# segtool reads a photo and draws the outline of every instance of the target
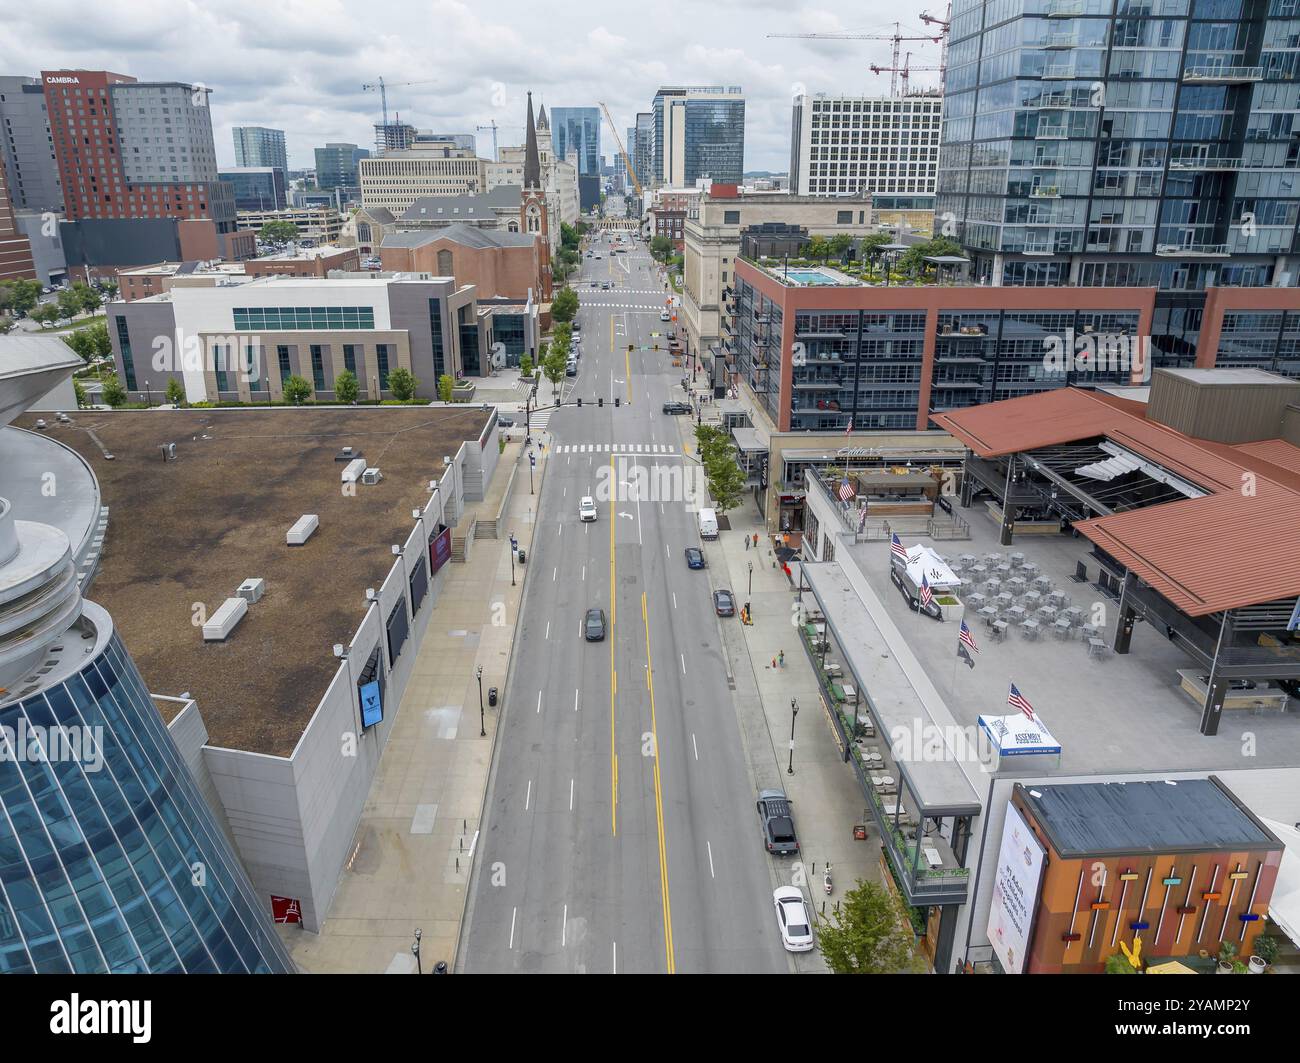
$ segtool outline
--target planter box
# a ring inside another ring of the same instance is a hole
[[[944,605],[941,601],[942,595],[936,595],[936,604],[938,604],[945,622],[955,622],[959,623],[964,618],[965,604],[958,598],[955,604],[949,605]]]
[[[468,385],[455,387],[452,390],[452,402],[468,402],[472,401],[476,388],[472,383]]]

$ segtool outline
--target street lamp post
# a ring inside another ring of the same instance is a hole
[[[752,581],[753,563],[752,560],[748,562],[748,588],[749,594],[752,598]]]
[[[515,568],[515,553],[517,546],[515,537],[512,532],[510,538],[511,542],[510,555],[511,561],[512,587],[516,585]]]
[[[482,676],[483,670],[481,666],[476,667],[476,676],[478,683],[478,688],[480,704],[480,711],[481,737],[486,736],[484,720],[484,707],[482,685]]]
[[[793,763],[794,738],[795,728],[795,720],[799,711],[796,698],[792,698],[791,703],[792,715],[789,760],[787,771],[788,774],[794,774]]]
[[[411,947],[411,951],[417,961],[417,974],[422,974],[421,949],[421,942],[422,932],[420,928],[416,928],[414,932],[414,940]]]

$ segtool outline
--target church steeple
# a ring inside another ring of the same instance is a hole
[[[544,102],[540,104],[537,124],[539,129],[545,129],[549,130],[549,122],[544,103]]]
[[[527,93],[527,115],[525,157],[523,179],[523,189],[538,189],[542,187],[540,159],[535,121],[531,96],[531,92]]]

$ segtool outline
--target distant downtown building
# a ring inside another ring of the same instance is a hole
[[[1254,310],[1237,321],[1244,347],[1254,346],[1252,367],[1287,372],[1282,363],[1295,364],[1297,352],[1286,340],[1285,315],[1300,312],[1300,243],[1300,161],[1296,137],[1300,111],[1300,50],[1296,50],[1297,8],[1292,0],[1216,4],[1171,0],[1148,10],[1084,0],[1039,0],[1011,9],[978,0],[955,0],[952,11],[935,225],[950,224],[972,259],[974,278],[995,284],[1153,287],[1158,291],[1153,321],[1153,366],[1190,367],[1202,352],[1202,322],[1209,293],[1226,288],[1260,289]]]
[[[42,72],[51,135],[65,201],[64,245],[70,267],[108,267],[179,258],[246,257],[255,251],[251,234],[238,234],[232,188],[219,180],[207,86],[177,82],[138,82],[127,76],[106,71],[58,70]]]
[[[600,176],[600,139],[601,117],[599,109],[595,107],[552,107],[549,112],[553,143],[557,157],[574,163],[577,167],[579,176]]]
[[[278,167],[287,177],[288,171],[285,137],[283,130],[254,126],[237,126],[232,129],[237,167]]]
[[[97,974],[126,973],[290,973],[296,970],[270,919],[270,897],[257,893],[106,609],[87,599],[108,528],[108,509],[92,464],[42,432],[21,430],[9,423],[53,388],[64,386],[80,362],[55,338],[0,337],[0,369],[6,385],[0,439],[0,607],[0,733],[6,735],[6,755],[0,763],[0,814],[3,876],[0,901],[0,973]],[[43,481],[60,484],[58,505],[44,494]],[[173,697],[185,712],[196,703]]]
[[[370,151],[351,143],[329,142],[324,147],[315,149],[316,179],[316,186],[323,190],[339,188],[356,189],[360,187],[359,162],[363,159],[370,157]]]
[[[643,190],[650,188],[655,179],[654,137],[655,129],[655,116],[653,112],[639,112],[636,117],[636,125],[634,131],[634,140],[630,140],[627,149],[633,162],[633,170]]]
[[[232,186],[237,211],[268,210],[283,209],[287,206],[284,170],[273,166],[248,166],[222,169],[218,177]]]
[[[939,92],[920,92],[896,98],[807,95],[796,97],[792,111],[790,170],[790,189],[796,195],[933,194],[938,171],[942,105]]]
[[[0,163],[7,171],[10,196],[16,211],[62,211],[63,197],[47,112],[43,85],[39,77],[3,76],[0,80]]]
[[[743,177],[745,114],[745,99],[740,87],[661,87],[652,103],[653,123],[653,183],[677,187],[693,185],[697,179],[706,178],[725,183],[740,183]]]
[[[31,280],[37,278],[30,240],[18,227],[8,192],[4,165],[0,165],[0,280],[22,279]]]
[[[434,147],[425,147],[388,151],[376,158],[361,159],[358,164],[362,201],[367,208],[383,207],[396,214],[401,213],[420,197],[432,195],[452,195],[485,191],[487,187],[487,163],[470,151],[447,144]]]

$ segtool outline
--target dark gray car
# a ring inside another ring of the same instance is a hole
[[[800,852],[792,816],[791,803],[781,790],[763,790],[758,794],[757,809],[764,832],[765,845],[769,854],[779,856],[794,855]]]
[[[592,608],[586,611],[584,622],[584,636],[587,641],[603,641],[606,633],[606,620],[604,611],[600,608]]]

